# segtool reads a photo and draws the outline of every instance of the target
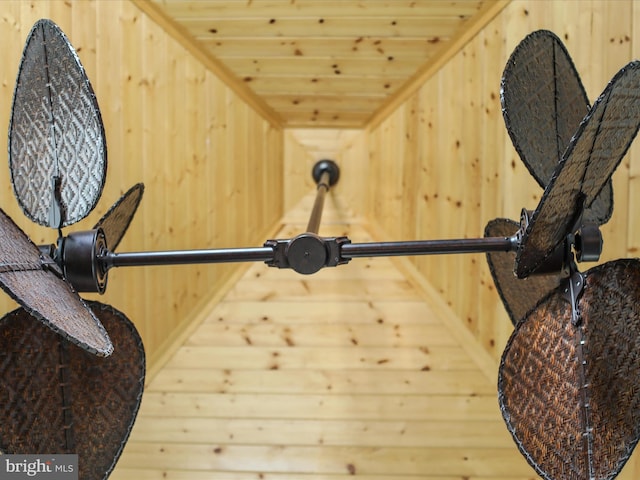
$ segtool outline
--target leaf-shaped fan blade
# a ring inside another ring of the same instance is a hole
[[[584,289],[578,303],[581,320],[577,325],[572,324],[572,309],[561,288],[553,292],[517,326],[508,343],[502,358],[498,383],[500,407],[507,426],[523,455],[544,479],[611,479],[615,477],[631,454],[640,436],[640,360],[638,352],[640,337],[640,260],[623,259],[598,266],[586,272]]]
[[[547,187],[524,233],[516,255],[516,273],[519,278],[526,277],[538,268],[541,264],[570,233],[582,214],[584,208],[588,208],[608,181],[626,153],[640,126],[640,62],[632,62],[618,72],[595,103],[579,127]]]
[[[506,64],[501,85],[501,100],[505,124],[514,146],[523,162],[542,188],[546,187],[580,123],[589,111],[589,101],[577,71],[565,47],[559,38],[550,31],[540,30],[530,34],[517,46]],[[603,224],[611,218],[613,204],[612,185],[609,179],[595,202],[585,213],[584,220]]]
[[[98,222],[94,228],[102,228],[106,238],[107,247],[112,251],[116,249],[127,230],[134,216],[141,201],[144,190],[144,185],[140,183],[130,188],[110,209]]]
[[[51,20],[40,20],[34,25],[27,39],[16,83],[9,130],[9,162],[14,192],[26,216],[39,224],[56,228],[73,224],[87,216],[95,206],[102,192],[107,165],[105,134],[96,98],[85,72],[73,48],[61,30]],[[52,221],[52,210],[58,208],[61,218]]]
[[[53,260],[42,253],[4,212],[0,209],[0,287],[19,303],[31,314],[53,330],[90,352],[102,356],[111,355],[113,346],[105,329],[93,313],[72,288],[62,277],[60,270]]]
[[[115,347],[114,354],[107,358],[97,358],[76,347],[33,320],[22,307],[0,319],[0,414],[3,420],[0,426],[0,451],[12,454],[74,453],[79,455],[79,479],[107,479],[123,449],[138,411],[143,391],[145,371],[145,357],[141,340],[133,324],[121,313],[109,306],[94,302],[87,303],[111,333]]]
[[[562,278],[561,274],[538,275],[525,279],[518,279],[513,272],[515,260],[515,252],[487,252],[487,259],[494,283],[507,312],[514,326],[521,319],[543,298],[560,284]],[[487,224],[484,233],[485,237],[511,237],[519,230],[519,223],[506,219],[494,219]]]

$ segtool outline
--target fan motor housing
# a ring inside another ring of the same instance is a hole
[[[60,246],[61,252],[59,257],[62,261],[62,267],[65,277],[78,292],[96,292],[102,294],[106,290],[108,272],[98,260],[98,255],[107,250],[106,238],[102,228],[92,230],[76,232],[70,234],[63,239]]]
[[[602,234],[597,224],[587,224],[582,226],[575,236],[576,244],[576,254],[578,261],[593,262],[598,261],[603,249],[603,241]]]

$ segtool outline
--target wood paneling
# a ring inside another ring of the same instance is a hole
[[[369,117],[390,98],[400,92],[406,81],[426,63],[434,65],[446,58],[449,47],[469,32],[476,31],[503,7],[505,2],[501,0],[467,0],[452,2],[426,0],[389,2],[385,0],[355,1],[311,1],[265,0],[246,2],[230,0],[195,1],[173,0],[136,0],[141,7],[162,16],[203,52],[223,64],[248,88],[259,94],[289,127],[361,128]]]
[[[500,109],[499,89],[502,70],[510,53],[525,35],[539,28],[551,29],[563,39],[580,73],[591,101],[595,100],[614,73],[637,55],[637,46],[632,42],[637,8],[632,1],[603,2],[514,1],[440,70],[418,87],[408,99],[378,123],[372,123],[368,133],[369,174],[365,179],[377,193],[367,210],[368,219],[382,229],[387,239],[423,239],[480,237],[487,222],[496,217],[518,219],[521,208],[535,208],[542,192],[519,159],[506,133]],[[446,301],[482,345],[498,360],[512,329],[494,289],[483,255],[418,257],[412,260],[414,268],[442,294]],[[633,171],[638,159],[636,142],[614,176],[615,210],[613,218],[603,229],[605,243],[602,261],[634,254],[638,242],[633,233],[633,207],[629,200],[636,195]]]
[[[260,246],[283,213],[283,132],[278,124],[260,114],[181,45],[128,1],[83,1],[8,1],[0,3],[0,37],[3,65],[0,75],[0,132],[6,132],[16,74],[26,36],[36,19],[47,17],[58,23],[76,48],[96,92],[105,125],[108,145],[109,169],[102,199],[90,218],[67,230],[90,229],[121,193],[137,182],[144,182],[147,188],[141,207],[119,249],[123,251]],[[238,267],[232,265],[200,266],[186,267],[158,267],[139,269],[116,269],[111,272],[107,293],[102,297],[90,296],[122,310],[135,322],[142,335],[151,365],[208,299],[220,289]],[[55,234],[47,229],[30,224],[21,212],[12,194],[9,180],[7,174],[0,176],[1,207],[40,244],[55,241]],[[0,305],[5,312],[15,306],[7,297],[2,297]],[[5,135],[0,135],[0,151],[7,151]]]
[[[297,204],[301,198],[316,188],[311,174],[314,163],[317,160],[311,152],[303,145],[287,130],[284,139],[284,170],[286,173],[287,180],[284,184],[284,205],[286,210],[289,210]]]
[[[368,106],[351,85],[335,83],[337,75],[408,75],[411,57],[387,59],[397,45],[399,56],[413,45],[425,59],[431,46],[393,38],[385,39],[386,59],[346,61],[353,41],[322,38],[322,44],[292,37],[242,39],[233,34],[216,46],[246,81],[230,85],[236,75],[182,37],[182,31],[156,17],[149,18],[128,1],[0,1],[1,60],[0,83],[0,131],[6,131],[16,72],[26,34],[35,20],[47,16],[60,24],[76,47],[97,92],[107,132],[110,168],[104,196],[95,212],[78,228],[90,228],[127,187],[142,180],[148,188],[140,211],[119,250],[123,251],[260,245],[284,212],[303,199],[278,235],[287,238],[303,231],[310,211],[310,169],[317,158],[331,157],[341,164],[341,180],[327,200],[320,234],[350,234],[353,241],[388,240],[478,237],[490,218],[517,218],[522,207],[534,208],[542,192],[519,161],[504,130],[499,103],[500,74],[510,52],[528,32],[547,27],[564,38],[592,101],[621,66],[639,54],[640,7],[631,0],[578,2],[515,0],[478,34],[458,38],[459,53],[424,68],[374,116],[367,128],[351,130],[283,130],[274,108],[290,118],[289,124],[361,125]],[[496,406],[495,380],[497,361],[511,330],[481,254],[389,260],[358,260],[309,278],[255,264],[237,284],[229,286],[244,270],[234,265],[145,268],[113,271],[104,301],[124,311],[140,329],[153,367],[164,354],[169,362],[148,387],[139,421],[113,478],[160,479],[345,479],[355,475],[366,480],[429,478],[433,480],[530,480],[534,475],[509,438]],[[639,147],[635,145],[615,176],[616,212],[605,230],[605,259],[637,254],[640,244],[633,205],[638,198]],[[343,2],[295,2],[274,2],[250,2],[285,29],[300,12],[312,18],[340,5],[342,15],[350,12]],[[177,16],[214,5],[221,31],[248,10],[245,2],[169,2]],[[0,205],[40,244],[54,240],[56,235],[26,221],[13,198],[8,176],[0,176]],[[374,2],[380,10],[371,26],[396,13],[412,15],[422,2]],[[275,92],[279,75],[304,82],[309,96]],[[381,56],[375,38],[358,41],[362,53]],[[273,94],[272,108],[250,91],[252,83]],[[634,458],[618,478],[637,479],[640,468]],[[315,75],[343,96],[336,99],[311,82]],[[285,67],[291,54],[305,61],[289,72]],[[451,9],[452,2],[428,2],[429,9]],[[166,347],[177,339],[185,340],[174,356]],[[477,7],[478,2],[455,2],[458,8]],[[14,305],[5,297],[0,304],[7,312]],[[0,150],[6,151],[6,137],[0,136]],[[348,102],[351,118],[340,109]]]
[[[190,478],[241,478],[337,480],[345,478],[458,480],[464,479],[530,480],[532,471],[517,451],[498,413],[494,373],[484,373],[484,351],[474,354],[460,338],[455,324],[429,306],[437,299],[425,299],[387,259],[358,259],[309,277],[257,264],[252,266],[176,352],[148,386],[134,431],[112,478]],[[321,235],[347,234],[355,242],[371,241],[370,233],[354,217],[346,217],[334,201],[327,198]],[[278,237],[285,238],[303,230],[314,196],[312,191],[286,217]]]

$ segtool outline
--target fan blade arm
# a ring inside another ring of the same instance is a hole
[[[97,260],[106,271],[114,267],[151,266],[208,263],[221,263],[255,261],[264,261],[270,266],[281,268],[291,268],[302,274],[314,273],[324,267],[335,266],[346,263],[353,258],[366,257],[467,253],[505,252],[514,251],[518,248],[519,236],[470,239],[436,240],[359,243],[354,244],[346,237],[323,237],[307,232],[290,239],[276,240],[268,240],[263,247],[198,250],[186,250],[115,253],[106,249],[98,255]]]
[[[117,267],[180,265],[207,263],[228,263],[254,261],[268,261],[273,259],[273,248],[267,247],[255,247],[253,248],[235,248],[161,251],[150,251],[115,253],[111,251],[102,252],[98,257],[98,261],[103,264],[106,269]]]
[[[347,244],[342,247],[342,255],[347,258],[366,257],[392,256],[428,255],[447,254],[501,252],[516,251],[519,239],[515,235],[510,237],[491,237],[471,239],[420,240],[416,241],[381,242],[373,242],[354,244]]]

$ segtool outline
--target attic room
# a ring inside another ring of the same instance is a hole
[[[108,151],[108,171],[99,201],[88,216],[63,232],[91,229],[132,185],[144,183],[144,199],[116,251],[131,252],[260,247],[269,239],[288,239],[304,232],[318,192],[311,171],[318,160],[331,159],[340,167],[340,178],[327,195],[318,234],[327,237],[348,236],[352,243],[481,238],[488,222],[499,217],[519,221],[522,209],[535,210],[544,192],[521,159],[505,126],[501,103],[501,78],[512,52],[528,34],[541,29],[552,31],[566,48],[592,105],[619,71],[640,54],[640,3],[629,0],[421,0],[6,0],[0,3],[1,78],[0,133],[9,131],[13,98],[25,41],[36,20],[49,19],[59,26],[75,49],[98,100]],[[640,479],[640,456],[631,453],[640,433],[635,425],[609,476],[546,475],[522,454],[503,418],[497,394],[502,356],[514,330],[483,253],[360,258],[307,276],[255,262],[112,268],[105,293],[80,295],[121,311],[135,326],[145,347],[146,369],[142,399],[132,429],[107,448],[113,462],[100,478],[153,480],[222,479],[506,480],[604,478]],[[603,245],[599,260],[579,265],[581,272],[617,259],[636,258],[640,243],[633,207],[639,196],[640,147],[634,142],[611,177],[616,206],[610,219],[600,226]],[[37,246],[55,243],[59,232],[30,221],[18,203],[8,168],[0,177],[0,207]],[[7,314],[18,307],[9,295],[1,295],[0,305]],[[633,419],[640,405],[631,401],[619,409]],[[7,447],[0,427],[0,453],[13,454]],[[18,415],[13,404],[5,403],[5,417]],[[0,151],[8,152],[7,136],[0,134]]]

